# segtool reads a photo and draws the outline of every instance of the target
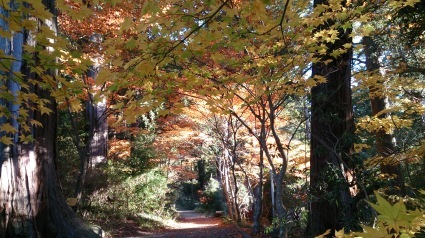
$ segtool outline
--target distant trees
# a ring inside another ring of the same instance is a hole
[[[358,129],[371,133],[375,138],[376,155],[368,160],[369,165],[379,165],[381,175],[391,186],[381,189],[391,194],[406,195],[409,190],[408,178],[412,172],[409,164],[417,160],[410,154],[421,147],[412,146],[422,139],[422,133],[416,133],[422,128],[419,116],[422,109],[418,108],[423,97],[422,88],[424,76],[419,65],[424,61],[423,52],[418,45],[423,45],[423,40],[416,33],[424,29],[415,22],[423,22],[424,16],[420,10],[424,7],[424,1],[416,1],[394,8],[374,7],[370,14],[370,21],[364,23],[364,27],[373,30],[371,34],[363,37],[364,52],[360,52],[364,55],[364,68],[368,72],[359,72],[358,78],[361,86],[369,91],[371,114],[360,119]],[[385,19],[382,15],[392,16]],[[407,140],[411,142],[406,144]]]

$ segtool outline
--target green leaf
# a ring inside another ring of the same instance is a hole
[[[378,216],[378,220],[387,226],[389,230],[394,230],[398,234],[401,228],[411,228],[413,223],[416,218],[422,216],[422,213],[419,211],[407,211],[405,204],[401,201],[393,205],[392,205],[379,194],[380,193],[374,192],[377,199],[378,204],[375,204],[368,202],[380,215]]]
[[[378,213],[382,215],[386,214],[390,214],[391,212],[392,207],[390,203],[386,200],[378,193],[375,190],[375,195],[377,199],[377,202],[379,205],[368,202]]]

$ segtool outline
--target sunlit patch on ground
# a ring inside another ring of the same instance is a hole
[[[220,225],[220,222],[214,223],[198,224],[200,223],[191,223],[183,222],[185,223],[177,222],[173,222],[175,221],[166,224],[170,226],[170,228],[175,229],[185,229],[200,228],[211,227]]]
[[[222,220],[218,218],[212,218],[208,217],[201,213],[198,213],[192,210],[189,210],[185,211],[178,211],[179,215],[179,221],[171,221],[167,222],[167,224],[170,228],[175,229],[182,229],[201,228],[217,226],[221,224]]]
[[[140,232],[135,236],[130,236],[133,237],[166,238],[199,238],[197,237],[210,238],[225,237],[234,238],[232,237],[238,238],[242,237],[233,225],[224,223],[224,221],[222,218],[214,217],[208,217],[201,213],[198,213],[192,210],[187,211],[179,211],[179,219],[176,221],[164,221],[164,223],[167,227],[165,230],[152,232]]]

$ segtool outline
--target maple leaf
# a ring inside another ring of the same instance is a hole
[[[410,211],[408,212],[404,204],[401,200],[393,205],[392,205],[379,194],[380,193],[374,192],[377,199],[377,204],[375,204],[368,202],[379,214],[378,218],[380,221],[385,223],[385,225],[389,227],[389,231],[393,229],[398,232],[401,227],[407,228],[411,226],[413,221],[418,217],[422,216],[422,213],[419,211]]]
[[[0,131],[2,131],[8,133],[16,133],[17,131],[17,130],[14,126],[9,123],[5,123],[5,124],[0,125]]]
[[[13,142],[11,137],[6,136],[2,136],[1,138],[0,136],[0,143],[2,143],[6,145],[13,145]]]

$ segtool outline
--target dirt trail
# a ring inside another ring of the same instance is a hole
[[[133,236],[125,236],[131,238],[145,237],[152,238],[239,238],[243,237],[235,227],[231,224],[224,223],[223,218],[211,217],[207,217],[200,213],[191,210],[189,211],[179,211],[179,217],[178,221],[169,223],[169,227],[165,230],[153,232],[139,232]]]

